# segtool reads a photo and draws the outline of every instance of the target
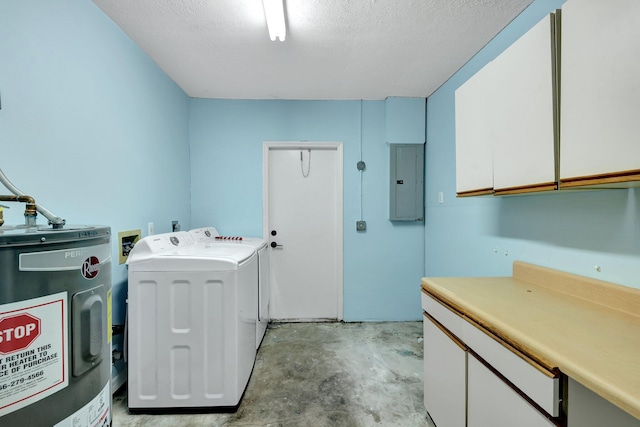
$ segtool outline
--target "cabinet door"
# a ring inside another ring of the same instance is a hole
[[[525,394],[551,416],[561,416],[560,377],[540,365],[534,366],[531,360],[525,360],[495,336],[490,335],[469,322],[464,322],[462,338],[466,345],[516,387]]]
[[[561,112],[560,163],[561,187],[614,183],[620,181],[640,180],[640,62],[638,58],[640,54],[640,2],[636,0],[568,0],[562,8]]]
[[[468,412],[467,427],[499,427],[503,426],[534,427],[551,427],[555,425],[533,407],[522,397],[474,357],[470,355],[468,359]]]
[[[440,326],[435,324],[429,317],[424,316],[424,400],[425,406],[434,422],[439,427],[464,427],[466,419],[466,362],[467,354],[462,343],[456,342],[443,331]]]
[[[493,153],[494,187],[497,194],[550,190],[556,189],[555,120],[556,111],[554,42],[555,38],[555,14],[551,14],[543,19],[495,59],[493,67],[494,91],[491,98],[493,104],[492,111],[494,115]]]
[[[455,93],[456,162],[456,190],[459,196],[470,195],[491,194],[493,190],[493,169],[492,148],[493,116],[491,112],[492,105],[491,101],[493,81],[492,71],[492,63],[488,63],[465,83],[458,88]]]

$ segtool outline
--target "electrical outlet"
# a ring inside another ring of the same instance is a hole
[[[439,204],[443,204],[444,200],[443,199],[443,192],[439,192],[438,195],[438,202]]]
[[[356,230],[359,231],[365,231],[366,229],[366,221],[362,220],[356,222]]]
[[[175,221],[172,221],[172,231],[174,232],[179,231],[181,230],[181,226],[177,220],[173,220]]]
[[[154,224],[153,222],[149,222],[148,225],[148,235],[153,235],[154,233]]]

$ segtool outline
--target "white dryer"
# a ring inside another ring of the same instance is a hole
[[[238,245],[235,249],[198,245],[189,232],[175,232],[148,236],[136,243],[128,258],[129,291],[128,336],[129,351],[128,368],[128,404],[130,409],[213,407],[237,406],[248,382],[256,358],[256,342],[257,300],[255,290],[258,265],[255,251],[249,247]]]
[[[245,245],[254,249],[258,256],[258,308],[256,328],[256,350],[260,345],[270,321],[269,312],[270,290],[270,264],[268,246],[268,242],[262,238],[246,237],[221,236],[215,227],[204,227],[195,229],[189,231],[197,242],[205,244],[214,244],[230,245],[231,248],[241,245]]]

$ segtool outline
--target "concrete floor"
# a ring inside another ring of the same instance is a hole
[[[387,426],[402,427],[433,426],[423,405],[423,365],[422,322],[395,322],[389,323],[281,323],[270,326],[259,351],[252,376],[236,413],[173,414],[161,415],[129,414],[126,405],[126,386],[114,395],[113,408],[113,427],[154,426],[276,426],[280,427],[369,426]]]

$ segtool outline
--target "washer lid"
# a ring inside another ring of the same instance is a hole
[[[243,237],[243,239],[240,243],[251,246],[252,247],[256,250],[259,250],[267,246],[267,241],[261,238],[253,237]]]
[[[250,245],[223,244],[221,243],[209,243],[198,245],[194,255],[212,258],[231,259],[239,263],[241,263],[250,258],[255,254],[255,250]]]
[[[129,273],[140,272],[183,272],[187,273],[202,272],[206,272],[210,273],[217,272],[234,272],[240,270],[248,263],[240,263],[230,258],[211,258],[199,256],[159,255],[143,259],[139,259],[129,265]]]

